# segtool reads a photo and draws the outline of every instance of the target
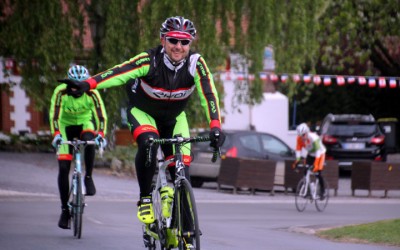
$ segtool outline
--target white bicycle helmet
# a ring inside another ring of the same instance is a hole
[[[306,123],[301,123],[301,124],[297,126],[296,131],[297,129],[297,134],[300,136],[302,136],[310,131],[310,130]]]
[[[68,71],[68,78],[73,80],[82,81],[88,79],[90,76],[89,72],[84,66],[78,65],[73,65]]]

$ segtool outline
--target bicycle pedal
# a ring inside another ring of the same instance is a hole
[[[143,236],[143,240],[145,247],[149,247],[153,245],[151,242],[151,239],[149,235],[145,234]]]
[[[187,244],[186,247],[187,250],[197,249],[191,244]]]

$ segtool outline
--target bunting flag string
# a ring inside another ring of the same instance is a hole
[[[364,76],[342,75],[334,75],[292,74],[286,73],[282,74],[278,74],[269,72],[260,72],[259,76],[261,80],[269,80],[275,83],[287,83],[290,78],[293,82],[299,84],[301,83],[328,86],[335,84],[339,86],[352,85],[357,84],[363,86],[367,86],[371,88],[400,88],[400,77],[376,76]],[[227,71],[225,78],[228,80],[243,80],[247,79],[251,81],[255,78],[254,74],[247,74],[243,72],[233,72]]]

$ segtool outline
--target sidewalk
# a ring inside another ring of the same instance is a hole
[[[274,196],[270,192],[262,191],[257,191],[253,196],[249,190],[238,191],[238,194],[233,194],[233,189],[227,186],[223,186],[218,192],[217,185],[214,181],[209,183],[204,183],[203,188],[195,188],[196,199],[200,202],[229,202],[233,203],[238,202],[293,202],[294,196],[292,192],[285,193],[283,187],[275,187]],[[383,198],[384,194],[384,190],[373,190],[371,197],[368,197],[368,190],[355,190],[355,196],[352,196],[351,185],[351,176],[345,176],[339,178],[338,196],[334,196],[333,189],[330,193],[330,201],[335,202],[354,202],[361,203],[365,202],[400,203],[400,190],[390,190],[387,197]],[[56,171],[58,164],[57,165],[56,155],[52,153],[20,153],[0,152],[0,157],[2,160],[13,161],[17,161],[22,163],[31,164],[44,168],[48,168]],[[138,188],[137,180],[132,177],[120,177],[113,175],[111,171],[104,169],[95,169],[97,175],[103,175],[105,177],[122,179],[118,183],[129,182],[129,193],[135,194],[137,192],[131,187]],[[396,160],[400,161],[400,155],[396,155]],[[104,198],[99,196],[99,199]],[[391,158],[393,161],[395,158]]]
[[[238,191],[236,195],[233,193],[233,189],[227,186],[223,186],[220,191],[217,191],[217,183],[205,183],[202,188],[195,189],[196,197],[200,198],[201,197],[208,200],[219,198],[221,198],[232,201],[236,200],[238,202],[245,200],[265,200],[271,202],[281,202],[286,201],[293,202],[294,194],[290,191],[285,194],[283,187],[276,187],[274,195],[266,191],[258,191],[253,195],[249,190]],[[385,199],[383,190],[373,190],[371,195],[369,198],[367,190],[356,190],[353,197],[351,193],[351,178],[349,177],[339,178],[338,192],[337,196],[334,196],[334,191],[330,190],[330,202],[345,203],[351,202],[354,203],[362,203],[366,202],[369,203],[373,202],[390,203],[400,203],[400,190],[392,190],[388,192],[388,195]],[[208,193],[204,191],[208,189]]]

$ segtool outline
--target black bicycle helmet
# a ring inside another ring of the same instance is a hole
[[[160,29],[160,37],[161,39],[165,37],[165,36],[172,37],[179,39],[194,39],[196,35],[196,30],[193,23],[190,20],[180,16],[176,16],[174,17],[170,17],[165,20],[162,24],[161,28]]]

